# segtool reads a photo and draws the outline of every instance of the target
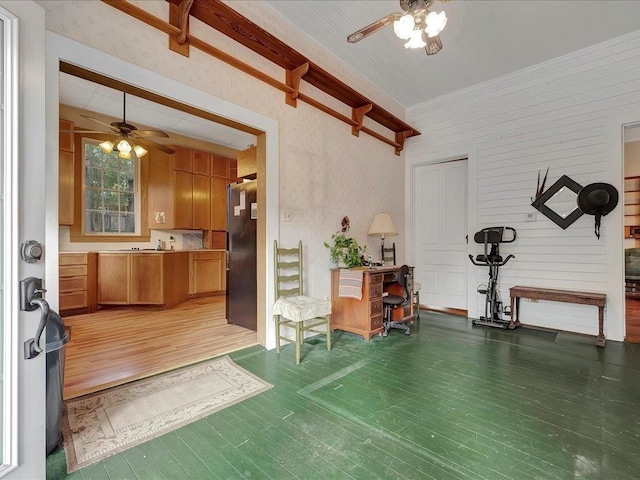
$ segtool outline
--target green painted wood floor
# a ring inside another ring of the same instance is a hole
[[[293,345],[286,346],[280,355],[255,347],[230,355],[238,364],[273,384],[273,389],[213,415],[67,476],[64,454],[60,449],[47,460],[47,479],[379,479],[636,479],[640,478],[640,345],[609,342],[604,350],[595,347],[593,337],[559,333],[555,340],[526,334],[525,330],[513,332],[473,326],[464,318],[425,312],[409,338],[400,331],[392,331],[388,338],[375,337],[370,343],[349,334],[334,332],[334,349],[328,353],[321,337],[304,345],[302,365],[295,366]]]

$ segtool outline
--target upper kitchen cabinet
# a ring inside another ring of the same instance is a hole
[[[208,153],[198,152],[182,147],[175,147],[176,153],[172,155],[153,150],[152,154],[148,186],[149,205],[148,218],[149,227],[157,229],[185,229],[210,230],[210,214],[211,204],[210,177],[211,159]]]
[[[237,159],[237,177],[242,178],[255,179],[257,174],[257,147],[254,145],[245,150],[238,152]]]
[[[74,136],[73,132],[74,126],[73,122],[62,119],[59,120],[59,225],[72,225],[74,218]]]

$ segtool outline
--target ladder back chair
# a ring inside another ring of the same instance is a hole
[[[331,301],[322,299],[317,299],[305,296],[303,290],[303,261],[302,242],[300,241],[297,248],[280,248],[275,240],[274,245],[275,304],[273,308],[274,320],[276,332],[276,349],[279,354],[282,340],[295,344],[296,365],[300,363],[301,349],[304,339],[304,332],[308,331],[326,335],[327,350],[331,350]],[[281,335],[281,326],[289,327],[295,330],[295,338],[289,338]],[[317,328],[324,325],[326,330]]]
[[[381,247],[382,253],[381,258],[382,262],[386,265],[396,265],[396,251],[395,242],[389,247],[387,247],[383,244]]]

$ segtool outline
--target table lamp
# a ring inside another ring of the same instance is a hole
[[[383,212],[376,215],[369,229],[368,234],[370,236],[380,237],[382,244],[382,249],[384,249],[384,242],[385,238],[398,235],[395,225],[390,214],[385,212]]]

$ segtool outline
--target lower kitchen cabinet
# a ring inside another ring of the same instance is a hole
[[[59,310],[61,315],[65,316],[77,314],[81,314],[93,312],[97,310],[96,294],[96,281],[97,257],[96,253],[77,252],[59,253]]]
[[[188,300],[189,276],[189,254],[184,252],[156,253],[99,253],[98,258],[98,304],[103,305],[155,305],[169,308]]]
[[[201,252],[190,252],[190,276],[189,295],[203,295],[222,292],[226,290],[226,253],[223,251],[205,251]]]

